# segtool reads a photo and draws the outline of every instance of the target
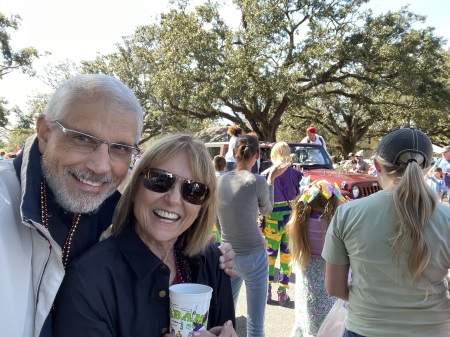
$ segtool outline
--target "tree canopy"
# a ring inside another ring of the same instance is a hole
[[[370,10],[363,9],[368,0],[229,0],[217,1],[205,0],[201,5],[193,6],[189,0],[174,0],[172,9],[162,14],[158,20],[137,28],[132,36],[124,37],[114,53],[99,56],[94,60],[82,62],[81,72],[102,72],[119,78],[135,92],[145,112],[143,142],[160,133],[187,130],[194,132],[208,125],[226,120],[239,125],[247,131],[254,130],[262,140],[275,141],[278,135],[282,135],[284,140],[301,140],[306,126],[313,125],[325,136],[332,147],[346,153],[354,150],[363,138],[380,136],[393,128],[404,126],[416,127],[424,131],[438,144],[449,144],[450,138],[445,131],[449,120],[450,92],[449,79],[450,62],[449,52],[443,49],[444,39],[436,36],[432,27],[424,27],[424,17],[413,13],[406,6],[398,11],[376,15]],[[223,9],[231,7],[239,21],[237,25],[230,23]]]
[[[18,30],[21,19],[19,15],[13,15],[9,17],[0,12],[0,45],[1,49],[0,58],[0,80],[7,74],[15,70],[22,70],[23,72],[32,76],[35,74],[32,65],[33,60],[39,56],[38,52],[35,48],[31,47],[24,48],[16,51],[11,47],[11,40],[10,31]],[[3,98],[0,97],[0,128],[6,127],[10,111],[5,107],[8,102]]]
[[[20,69],[24,72],[32,75],[34,74],[32,66],[33,60],[39,56],[38,52],[34,47],[29,47],[14,51],[11,47],[10,41],[11,39],[9,31],[14,30],[18,30],[20,21],[21,19],[19,15],[15,15],[8,17],[0,12],[0,41],[1,51],[0,58],[0,79],[5,75],[16,69]]]
[[[450,102],[450,93],[448,83],[448,56],[443,49],[443,39],[434,35],[433,27],[417,28],[417,24],[424,22],[424,17],[412,13],[406,8],[376,16],[369,10],[360,10],[365,0],[306,1],[290,0],[234,0],[233,4],[240,19],[240,26],[232,27],[223,16],[223,3],[207,1],[196,7],[189,6],[189,1],[175,1],[177,6],[162,15],[159,21],[137,29],[132,37],[126,37],[116,53],[100,57],[84,64],[84,71],[100,71],[118,76],[134,89],[144,106],[149,108],[146,123],[147,128],[161,128],[161,111],[174,123],[183,116],[203,120],[225,119],[257,133],[262,140],[275,141],[278,129],[299,133],[297,141],[303,136],[305,126],[313,124],[336,141],[334,146],[348,153],[365,137],[383,134],[390,128],[402,126],[415,126],[432,133],[447,124],[446,110]]]

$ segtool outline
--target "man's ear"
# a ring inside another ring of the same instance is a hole
[[[39,116],[37,120],[36,126],[39,149],[42,154],[44,153],[47,147],[49,136],[50,138],[50,133],[51,131],[44,116]]]

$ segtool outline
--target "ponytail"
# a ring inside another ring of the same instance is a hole
[[[407,152],[402,154],[398,160],[403,163],[399,165],[391,164],[379,156],[375,155],[375,160],[385,169],[387,174],[395,177],[393,189],[393,203],[398,219],[396,226],[396,234],[393,239],[393,243],[392,247],[398,264],[400,261],[400,255],[405,251],[409,251],[408,256],[408,267],[413,277],[413,283],[420,279],[427,283],[422,274],[430,259],[430,251],[429,244],[425,241],[424,231],[437,205],[437,200],[435,192],[426,184],[424,177],[424,172],[421,167],[424,161],[422,154]]]
[[[234,157],[236,158],[236,162],[244,162],[253,159],[259,150],[259,142],[255,137],[247,135],[243,135],[238,138],[235,149]]]

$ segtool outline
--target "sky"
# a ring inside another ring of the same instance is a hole
[[[39,52],[49,51],[52,55],[33,62],[38,74],[47,63],[58,63],[67,59],[77,63],[83,60],[90,60],[95,58],[97,54],[107,54],[115,51],[115,44],[122,42],[122,37],[132,35],[136,27],[148,24],[160,13],[168,9],[168,0],[79,0],[75,1],[61,0],[0,0],[0,12],[8,16],[14,14],[20,15],[22,20],[18,31],[11,33],[12,41],[12,46],[14,50],[30,46],[37,48]],[[369,6],[377,13],[396,10],[405,5],[410,4],[410,11],[427,16],[425,25],[436,27],[436,35],[446,37],[450,42],[450,27],[447,16],[450,11],[450,1],[438,0],[371,0]],[[9,103],[6,107],[17,105],[26,111],[26,103],[35,93],[52,91],[36,78],[31,78],[18,72],[7,74],[0,82],[0,97],[4,97]]]

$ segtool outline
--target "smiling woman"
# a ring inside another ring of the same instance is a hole
[[[157,140],[147,149],[134,169],[132,175],[113,216],[113,236],[99,244],[72,266],[68,268],[55,305],[55,336],[73,337],[78,336],[157,336],[169,332],[169,285],[183,283],[197,283],[210,286],[213,290],[208,317],[207,329],[223,325],[229,320],[235,320],[230,278],[219,269],[219,249],[209,241],[217,209],[216,181],[215,172],[208,152],[202,141],[188,135],[170,135]],[[205,330],[200,336],[214,336]],[[234,331],[228,336],[237,336]]]

